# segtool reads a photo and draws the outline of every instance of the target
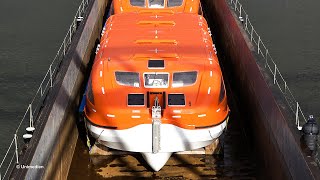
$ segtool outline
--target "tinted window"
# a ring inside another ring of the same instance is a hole
[[[183,106],[185,105],[185,98],[184,94],[169,94],[168,97],[168,103],[169,107],[170,105]]]
[[[128,105],[137,106],[145,105],[144,104],[144,94],[128,94]]]
[[[133,6],[145,7],[145,0],[130,0],[130,4]]]
[[[116,78],[116,82],[121,85],[125,85],[130,86],[138,87],[140,86],[139,73],[133,72],[115,72]]]
[[[168,0],[168,6],[167,4],[168,7],[181,6],[183,2],[183,0]]]
[[[195,71],[192,71],[188,72],[181,72],[173,73],[173,82],[172,86],[175,87],[181,87],[191,85],[195,83],[197,78],[197,72]]]

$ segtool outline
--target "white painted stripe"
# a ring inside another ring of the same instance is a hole
[[[100,61],[100,64],[102,64],[102,61]]]
[[[192,6],[190,9],[190,13],[192,10]]]
[[[95,112],[96,112],[96,110],[92,108],[92,111]]]
[[[207,115],[205,114],[202,114],[198,115],[198,117],[205,117]]]
[[[212,61],[210,61],[211,66],[212,65]]]
[[[102,89],[102,93],[105,94],[105,92],[104,87],[100,88]]]
[[[208,94],[210,94],[211,88],[210,86],[208,89]]]
[[[140,110],[132,110],[132,113],[140,113]]]
[[[210,57],[209,59],[208,57],[209,61],[210,61],[214,60]]]
[[[181,118],[181,115],[174,115],[176,116],[172,116],[172,118]]]
[[[140,118],[140,116],[131,116],[131,118]]]
[[[102,77],[102,71],[100,71],[100,77]]]
[[[181,110],[173,110],[173,113],[181,113]]]
[[[111,114],[107,114],[107,117],[113,117],[114,119],[115,115]]]
[[[221,111],[220,110],[220,108],[215,111],[217,112]]]
[[[212,71],[210,71],[210,77],[212,77]]]

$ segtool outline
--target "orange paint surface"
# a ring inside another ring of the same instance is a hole
[[[130,128],[140,124],[152,124],[151,116],[152,96],[147,97],[148,92],[166,92],[160,96],[162,109],[162,123],[169,123],[187,129],[192,129],[216,125],[224,121],[229,113],[226,94],[220,103],[219,98],[222,81],[222,75],[211,37],[208,31],[208,26],[206,21],[202,16],[197,14],[199,9],[194,13],[184,13],[185,9],[194,4],[184,2],[184,6],[173,8],[167,8],[151,11],[153,9],[133,7],[125,3],[130,1],[114,1],[115,14],[108,19],[105,27],[105,31],[101,39],[100,48],[95,58],[91,74],[91,86],[94,102],[91,102],[88,97],[85,109],[85,114],[88,120],[95,124],[100,126],[113,127],[120,130]],[[144,74],[149,72],[156,73],[169,73],[168,87],[149,88],[144,86]],[[173,87],[173,72],[197,71],[197,78],[194,84],[182,87]],[[121,85],[116,81],[115,72],[134,72],[139,73],[139,82],[136,86]],[[185,95],[185,106],[169,106],[167,100],[170,93],[180,93]],[[129,93],[144,93],[144,106],[127,106]],[[160,60],[164,60],[164,69],[148,69],[148,60]],[[123,13],[118,13],[120,5],[123,9]],[[193,1],[198,3],[194,7],[199,7],[199,1]],[[151,105],[147,108],[148,98]]]

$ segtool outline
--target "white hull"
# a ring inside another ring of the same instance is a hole
[[[173,152],[168,152],[154,153],[150,152],[150,153],[143,152],[145,153],[141,153],[143,157],[145,160],[154,171],[159,171],[166,163],[170,157],[172,153]]]
[[[157,153],[153,153],[153,139],[152,124],[142,124],[128,129],[122,130],[117,130],[107,129],[100,127],[95,126],[88,122],[87,123],[88,129],[93,137],[96,138],[99,143],[111,148],[119,150],[135,152],[140,152],[149,165],[156,171],[160,170],[169,158],[173,152],[185,151],[192,150],[204,147],[209,145],[217,138],[221,135],[223,131],[226,126],[226,120],[224,122],[216,126],[208,128],[191,130],[178,127],[171,124],[161,124],[160,129],[159,143],[159,147]]]

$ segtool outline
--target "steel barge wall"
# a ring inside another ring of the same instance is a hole
[[[214,24],[212,28],[219,42],[219,46],[218,52],[223,51],[224,59],[223,65],[225,70],[232,75],[230,81],[233,85],[233,90],[239,97],[241,104],[239,106],[242,112],[245,112],[250,121],[252,133],[259,156],[259,159],[263,162],[262,166],[263,170],[264,179],[315,179],[319,178],[319,172],[312,167],[308,163],[305,156],[302,152],[294,132],[286,120],[287,115],[282,112],[279,107],[271,90],[259,69],[258,65],[255,58],[257,58],[255,51],[248,43],[245,38],[244,30],[240,28],[240,24],[233,15],[228,5],[226,0],[204,0],[205,6],[208,10],[207,16],[211,19]]]
[[[56,84],[53,90],[50,94],[51,98],[49,103],[44,106],[51,108],[46,112],[48,115],[40,139],[30,163],[32,165],[40,165],[45,167],[42,169],[28,169],[25,176],[25,179],[67,179],[69,169],[78,137],[78,132],[76,124],[78,116],[78,108],[80,96],[80,90],[83,84],[84,76],[92,51],[94,52],[96,41],[99,37],[103,24],[103,19],[108,0],[91,0],[89,4],[84,22],[80,26],[77,33],[76,33],[72,43],[59,71],[60,71],[56,79],[61,84]]]

